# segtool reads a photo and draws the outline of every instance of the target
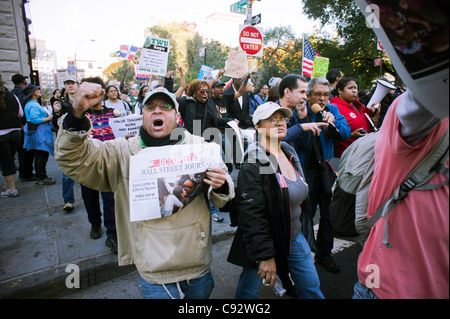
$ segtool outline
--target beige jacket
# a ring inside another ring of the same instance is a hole
[[[56,160],[66,175],[87,187],[102,191],[114,191],[116,223],[118,239],[118,261],[121,266],[135,263],[140,274],[146,281],[156,284],[163,284],[198,278],[209,270],[212,258],[212,230],[209,204],[203,196],[199,196],[191,203],[179,212],[170,216],[159,219],[139,222],[130,222],[129,209],[129,169],[130,157],[136,154],[142,149],[140,136],[126,140],[122,138],[104,142],[88,138],[89,131],[74,132],[63,130],[61,125],[55,144]],[[231,177],[227,175],[229,194],[224,195],[213,192],[208,193],[214,205],[219,208],[223,206],[234,197],[234,187]],[[206,143],[204,139],[187,133],[183,143]],[[222,167],[226,169],[224,162]]]

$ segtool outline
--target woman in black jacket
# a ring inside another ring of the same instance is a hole
[[[262,279],[273,287],[278,276],[286,290],[292,290],[292,284],[289,278],[290,274],[300,298],[323,298],[317,273],[311,257],[309,245],[302,233],[301,212],[301,205],[308,195],[308,186],[304,180],[301,165],[293,148],[282,141],[287,132],[287,121],[292,115],[291,111],[272,102],[269,102],[258,107],[253,116],[253,122],[258,131],[258,141],[250,145],[245,156],[238,178],[238,185],[235,202],[231,210],[232,223],[237,224],[238,228],[227,260],[244,268],[239,280],[236,292],[236,299],[257,298]]]

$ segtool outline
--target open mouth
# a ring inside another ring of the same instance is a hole
[[[156,130],[162,129],[164,126],[164,121],[161,119],[155,119],[153,122],[153,128]]]

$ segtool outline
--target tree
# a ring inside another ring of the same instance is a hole
[[[264,48],[262,64],[260,69],[255,77],[255,84],[267,84],[271,77],[283,77],[290,73],[297,73],[301,72],[301,44],[294,34],[290,26],[279,26],[267,30],[264,34]]]
[[[311,0],[302,0],[303,4],[303,11],[309,18],[317,20],[324,26],[329,25],[334,25],[337,35],[336,39],[316,39],[316,45],[315,49],[322,55],[330,58],[330,68],[338,68],[342,70],[346,76],[354,77],[357,80],[360,87],[370,87],[371,82],[379,76],[379,68],[374,68],[374,60],[380,57],[380,51],[377,50],[377,39],[373,31],[366,26],[365,19],[354,1],[342,0],[323,0],[319,1]],[[384,53],[383,60],[383,70],[397,78],[398,77],[388,57]]]
[[[106,83],[107,83],[111,80],[116,80],[120,81],[126,69],[127,71],[128,69],[125,79],[125,83],[133,82],[134,78],[134,74],[133,63],[129,60],[124,60],[122,61],[116,62],[109,65],[103,72],[103,74],[106,78],[107,79]]]
[[[159,24],[151,27],[146,30],[147,35],[150,35],[171,40],[168,64],[168,70],[175,70],[175,65],[180,65],[184,68],[187,83],[197,78],[199,72],[202,64],[204,64],[204,58],[199,56],[199,49],[203,47],[207,47],[207,65],[219,69],[224,67],[230,48],[215,41],[205,42],[203,38],[196,29],[196,23],[185,22],[181,23],[174,22],[167,24]],[[174,77],[175,83],[179,81],[178,75],[175,73]]]

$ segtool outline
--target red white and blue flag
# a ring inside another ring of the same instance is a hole
[[[125,45],[121,45],[120,48],[120,52],[119,56],[127,59],[132,60],[138,51],[138,48],[132,45],[131,46]]]
[[[312,78],[313,74],[314,64],[314,60],[316,56],[320,56],[312,47],[306,38],[304,38],[303,52],[302,67],[302,75],[305,75],[311,78]]]

